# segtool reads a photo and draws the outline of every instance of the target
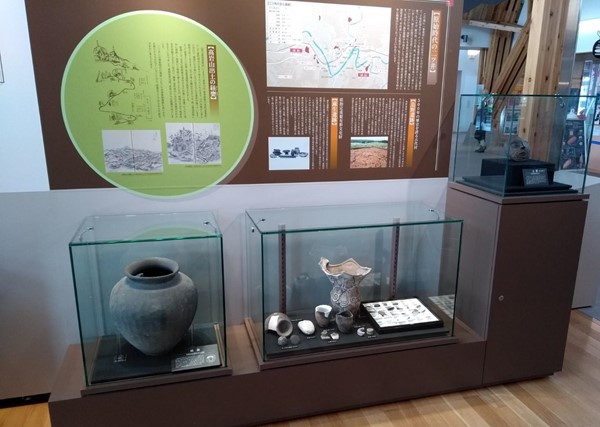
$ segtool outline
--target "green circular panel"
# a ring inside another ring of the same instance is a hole
[[[196,192],[224,180],[241,160],[249,145],[254,119],[252,91],[243,68],[231,50],[212,32],[200,24],[182,16],[158,11],[140,11],[117,16],[96,27],[79,43],[68,62],[63,78],[61,97],[63,117],[73,144],[89,166],[110,183],[139,194],[162,197],[180,196]]]

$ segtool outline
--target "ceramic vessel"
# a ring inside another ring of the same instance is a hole
[[[269,315],[265,321],[265,331],[271,331],[276,332],[279,336],[288,337],[292,334],[293,330],[293,325],[290,319],[286,314],[280,312],[276,312]]]
[[[152,257],[136,261],[126,266],[125,275],[112,289],[109,301],[109,310],[118,331],[128,342],[144,354],[153,356],[167,353],[175,347],[187,332],[193,320],[197,305],[197,290],[191,279],[179,271],[179,266],[177,262],[168,258]]]
[[[332,311],[332,307],[328,305],[318,305],[315,309],[315,319],[318,325],[322,328],[328,328],[330,321],[330,316]]]
[[[371,268],[359,265],[355,260],[351,258],[339,264],[331,264],[327,258],[321,258],[319,265],[330,281],[333,287],[330,293],[330,299],[331,305],[337,314],[346,310],[350,311],[353,315],[357,315],[361,302],[361,296],[359,286],[360,283],[371,270]]]

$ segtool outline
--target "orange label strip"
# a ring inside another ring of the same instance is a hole
[[[330,129],[330,140],[329,161],[329,165],[330,169],[336,169],[338,165],[338,141],[339,119],[339,98],[331,98]]]

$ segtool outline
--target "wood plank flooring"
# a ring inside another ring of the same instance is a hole
[[[0,409],[0,427],[51,427],[47,404],[45,403],[36,404]]]
[[[264,427],[347,427],[450,426],[496,427],[501,426],[595,427],[600,425],[600,323],[575,309],[571,316],[568,340],[563,370],[551,377],[529,381],[418,399],[273,424]],[[0,409],[0,427],[51,427],[46,403],[12,408]]]

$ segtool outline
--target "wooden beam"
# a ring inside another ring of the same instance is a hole
[[[514,92],[514,89],[523,78],[527,56],[530,27],[530,20],[525,25],[516,42],[505,61],[501,71],[494,83],[491,89],[491,93],[510,94]]]
[[[501,71],[504,63],[509,54],[512,41],[512,33],[497,30],[493,32],[490,46],[487,57],[486,68],[484,75],[483,85],[486,90],[490,92],[490,88],[494,87],[494,83]]]
[[[517,22],[523,7],[523,0],[506,0],[498,5],[493,7],[493,13],[488,13],[491,9],[487,7],[486,19],[479,19],[477,20],[493,23],[501,28],[493,31],[491,43],[488,52],[482,82],[484,89],[488,92],[494,92],[493,88],[504,85],[496,82],[502,71],[513,47],[513,39],[515,34],[519,34],[523,31],[513,31],[517,26]],[[469,19],[475,20],[475,16],[468,16]]]
[[[516,33],[518,33],[524,28],[521,26],[516,24],[500,23],[489,21],[466,20],[462,22],[465,25],[489,29],[498,30]]]

